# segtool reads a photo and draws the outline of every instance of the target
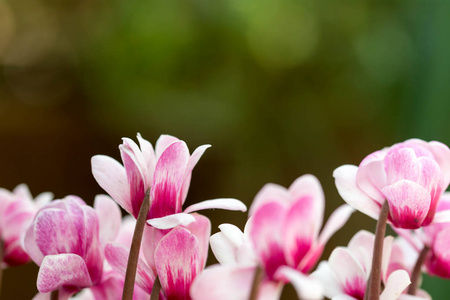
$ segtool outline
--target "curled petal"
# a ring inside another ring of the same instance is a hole
[[[159,229],[170,229],[175,227],[179,225],[181,225],[185,226],[193,222],[195,222],[195,218],[190,214],[186,213],[180,213],[176,214],[172,214],[164,217],[147,220],[147,224]]]
[[[188,207],[183,211],[186,213],[207,209],[221,209],[239,211],[245,212],[247,209],[246,205],[240,201],[236,199],[230,198],[219,198],[221,199],[206,200],[192,205]]]
[[[221,232],[215,234],[210,237],[210,242],[211,248],[217,260],[222,264],[237,264],[237,252],[239,248],[244,242],[244,235],[239,228],[231,224],[221,224],[219,227]]]
[[[356,182],[358,187],[363,191],[370,197],[375,200],[379,203],[382,204],[384,200],[384,197],[381,192],[382,187],[386,186],[386,174],[384,168],[384,163],[383,161],[387,151],[381,150],[373,153],[368,156],[360,163],[356,177]]]
[[[42,262],[37,279],[37,288],[42,293],[47,293],[64,286],[73,286],[81,289],[92,285],[92,283],[84,260],[79,256],[75,254],[60,254],[56,255],[47,255]]]
[[[330,216],[328,220],[324,226],[320,234],[319,239],[319,244],[324,245],[328,242],[329,238],[336,232],[345,225],[345,224],[353,213],[354,209],[350,206],[344,204],[337,208]]]
[[[380,212],[380,205],[372,199],[357,187],[356,182],[356,176],[358,169],[356,166],[350,165],[343,165],[335,170],[333,173],[333,177],[335,178],[335,183],[339,193],[345,202],[354,208],[371,217],[377,220]]]

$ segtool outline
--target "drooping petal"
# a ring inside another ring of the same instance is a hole
[[[185,171],[181,193],[182,204],[183,203],[184,204],[188,191],[190,184],[191,178],[191,174],[195,166],[198,162],[207,148],[211,147],[211,145],[202,145],[195,149],[195,150],[190,157]]]
[[[282,280],[290,282],[294,287],[298,295],[299,299],[311,299],[309,300],[323,299],[323,288],[319,281],[307,276],[300,272],[287,266],[283,266],[278,269],[276,273],[275,277]]]
[[[175,227],[181,225],[185,226],[193,222],[195,222],[195,218],[190,214],[186,213],[176,213],[178,214],[174,214],[168,215],[164,217],[159,218],[155,218],[147,220],[147,224],[148,224],[158,229],[170,229]]]
[[[92,284],[85,262],[81,257],[75,254],[60,254],[56,255],[49,255],[44,258],[40,267],[37,280],[37,288],[42,293],[47,293],[64,286],[71,286],[80,288],[91,286]]]
[[[387,280],[385,288],[380,296],[380,300],[388,300],[397,299],[411,282],[409,276],[407,272],[403,270],[399,270],[392,272]]]
[[[133,210],[131,205],[129,189],[125,168],[117,161],[107,156],[101,155],[92,156],[91,162],[93,175],[99,185],[126,211],[132,215]]]
[[[191,298],[194,300],[208,300],[212,299],[217,300],[227,300],[231,299],[236,300],[247,300],[249,297],[252,283],[256,268],[257,267],[248,267],[225,265],[214,265],[207,268],[201,273],[196,278],[192,284],[190,292]]]
[[[394,226],[407,229],[416,229],[421,226],[429,210],[431,200],[430,195],[423,187],[414,182],[407,180],[400,180],[393,184],[385,187],[382,190],[389,204],[389,213],[390,219]]]
[[[283,249],[282,240],[282,236],[278,234],[274,234],[274,232],[283,232],[283,222],[286,216],[287,207],[278,202],[270,202],[258,208],[252,218],[252,224],[250,228],[250,236],[255,250],[264,266],[267,276],[272,279],[278,267],[282,265],[286,265],[286,261]]]
[[[209,239],[211,232],[211,224],[210,220],[206,217],[196,213],[191,214],[195,219],[196,221],[184,226],[186,228],[190,231],[190,233],[196,236],[199,246],[199,253],[200,265],[204,268],[207,259],[209,246]]]
[[[181,212],[181,208],[180,193],[183,182],[183,177],[189,158],[189,151],[186,145],[183,141],[178,141],[169,145],[161,155],[159,158],[155,169],[153,185],[151,191],[151,201],[149,214],[148,218],[157,218],[172,214]]]
[[[126,270],[128,261],[129,249],[117,243],[111,242],[106,245],[105,250],[105,256],[108,262],[114,270],[123,275],[125,275]],[[143,260],[139,258],[137,269],[136,278],[136,284],[150,295],[155,278],[156,277],[152,270],[147,266]]]
[[[380,212],[380,207],[377,203],[358,188],[356,184],[356,176],[358,169],[356,166],[350,165],[344,165],[334,170],[333,175],[338,192],[345,202],[351,206],[355,209],[377,220]]]
[[[381,192],[382,187],[386,186],[386,174],[384,168],[384,164],[383,160],[386,155],[386,150],[381,150],[373,153],[367,156],[359,165],[356,177],[356,183],[359,188],[370,197],[375,200],[379,203],[382,204],[384,200],[384,197]]]
[[[249,210],[249,218],[252,217],[255,212],[260,207],[269,202],[278,201],[286,203],[289,203],[289,199],[290,195],[287,189],[279,185],[271,183],[265,184],[255,197]]]
[[[289,188],[290,198],[291,203],[296,203],[299,201],[305,202],[304,206],[304,210],[308,210],[304,216],[308,218],[307,223],[310,220],[314,220],[314,222],[310,222],[315,225],[312,227],[314,236],[317,236],[319,231],[322,226],[323,222],[323,218],[325,206],[325,199],[322,187],[318,179],[312,175],[308,174],[302,176],[298,178],[293,182]]]
[[[240,201],[236,199],[230,198],[219,198],[221,199],[206,200],[192,205],[188,207],[183,211],[186,213],[207,209],[221,209],[239,211],[245,212],[247,209],[246,205]]]
[[[100,225],[99,230],[99,236],[101,245],[104,247],[106,243],[115,239],[119,231],[121,222],[121,213],[119,208],[115,202],[109,197],[105,195],[96,195],[94,202],[94,208],[98,216],[98,221]]]
[[[191,284],[194,279],[201,271],[203,267],[200,255],[199,243],[195,235],[191,234],[187,229],[180,227],[176,227],[162,238],[156,250],[155,255],[158,258],[155,263],[157,271],[161,284],[162,289],[164,290],[165,294],[168,299],[189,299],[189,291]]]

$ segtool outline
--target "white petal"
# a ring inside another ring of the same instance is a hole
[[[185,226],[195,221],[194,217],[187,213],[177,213],[179,214],[174,214],[159,218],[155,218],[148,220],[147,219],[147,224],[159,229],[170,229],[175,227],[179,225],[181,225]]]
[[[220,209],[240,211],[244,212],[248,209],[247,208],[244,203],[236,199],[230,198],[218,198],[220,199],[207,200],[194,204],[188,207],[184,210],[185,213],[189,213],[195,211],[207,209]]]

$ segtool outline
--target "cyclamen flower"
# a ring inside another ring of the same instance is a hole
[[[40,266],[37,282],[37,287],[40,293],[48,293],[56,290],[60,290],[60,299],[66,299],[71,295],[83,288],[95,285],[101,281],[103,268],[103,253],[99,239],[99,224],[98,217],[94,209],[86,205],[84,201],[75,196],[68,196],[62,200],[55,200],[39,211],[25,235],[24,245],[27,252],[36,264]]]
[[[389,213],[388,220],[396,227],[408,229],[414,229],[431,224],[433,222],[440,222],[444,219],[448,219],[448,212],[435,219],[436,208],[440,197],[450,183],[450,151],[447,146],[439,142],[433,141],[428,143],[418,139],[412,139],[372,153],[363,160],[358,167],[351,165],[345,165],[336,169],[333,174],[336,180],[336,185],[340,195],[350,205],[373,218],[377,219],[384,201],[388,201],[389,207]]]
[[[450,242],[449,238],[450,234],[450,222],[446,222],[442,223],[434,224],[413,231],[407,230],[396,230],[399,234],[407,240],[416,252],[412,254],[416,256],[426,247],[428,252],[425,261],[424,271],[431,275],[438,276],[443,278],[450,279]],[[450,208],[450,193],[446,192],[442,196],[437,208],[437,213],[444,211],[448,211]]]
[[[24,250],[21,244],[21,237],[25,232],[39,208],[49,202],[53,197],[51,193],[43,193],[37,196],[34,201],[26,184],[21,184],[11,192],[5,189],[0,189],[0,239],[2,242],[0,245],[4,254],[3,261],[0,261],[0,269],[2,265],[11,266],[16,266],[27,263],[30,259],[28,255]]]
[[[335,232],[343,226],[353,211],[351,207],[345,205],[339,208],[333,213],[319,235],[322,225],[324,209],[324,198],[322,189],[317,179],[311,175],[306,175],[297,179],[289,189],[273,184],[266,185],[257,195],[250,209],[250,218],[243,234],[236,226],[226,224],[220,225],[221,232],[211,236],[211,246],[216,257],[222,265],[207,268],[194,283],[191,293],[194,299],[199,300],[206,299],[206,290],[214,290],[214,298],[219,299],[225,299],[231,294],[233,299],[248,299],[257,264],[261,265],[265,273],[258,295],[258,299],[278,299],[284,282],[289,281],[295,286],[301,298],[312,299],[321,299],[320,288],[306,276],[319,259],[328,240]]]
[[[310,275],[323,283],[325,297],[335,300],[363,300],[365,293],[367,280],[370,273],[374,235],[366,231],[360,231],[352,238],[347,247],[338,247],[332,252],[328,261],[320,263],[318,269]],[[404,270],[397,270],[391,273],[387,273],[393,238],[389,236],[384,239],[384,244],[382,264],[382,278],[385,288],[380,296],[380,300],[413,299],[424,299],[424,298],[408,295],[401,294],[410,283],[408,273]]]
[[[119,147],[124,165],[107,156],[97,155],[92,158],[92,172],[99,185],[125,210],[136,218],[138,214],[147,190],[150,189],[150,207],[147,218],[150,225],[163,229],[172,228],[180,224],[187,224],[195,220],[188,213],[193,211],[211,208],[220,208],[245,211],[246,207],[240,201],[233,199],[220,199],[205,201],[191,206],[183,211],[182,206],[186,198],[190,183],[192,171],[204,152],[211,145],[204,145],[197,148],[190,156],[186,143],[170,135],[163,135],[158,139],[154,150],[151,144],[138,133],[137,137],[140,147],[131,139],[125,138]]]
[[[136,284],[146,292],[150,294],[156,277],[158,275],[161,285],[160,299],[191,299],[189,293],[190,287],[193,280],[203,269],[206,263],[208,248],[208,240],[210,233],[211,227],[209,219],[201,215],[194,213],[195,222],[185,226],[178,226],[170,230],[160,230],[147,225],[142,245],[144,257],[139,259],[136,277]],[[109,243],[105,250],[105,254],[108,261],[116,271],[125,274],[129,249],[117,243]]]

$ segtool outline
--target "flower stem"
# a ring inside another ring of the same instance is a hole
[[[249,300],[256,300],[258,295],[258,290],[261,282],[263,278],[264,273],[262,267],[258,265],[256,268],[251,291],[250,295]]]
[[[50,297],[51,300],[59,300],[59,289],[52,291]]]
[[[150,189],[147,191],[139,212],[133,236],[132,241],[131,247],[128,259],[128,263],[126,271],[122,300],[132,300],[133,296],[135,280],[140,248],[142,240],[143,233],[149,208],[149,201]]]
[[[160,284],[159,276],[156,276],[155,281],[154,281],[152,289],[151,294],[150,300],[159,300],[160,291],[161,287],[161,282]]]
[[[379,300],[381,287],[381,269],[383,249],[384,238],[386,229],[387,218],[389,213],[389,206],[387,201],[385,200],[381,209],[376,228],[374,246],[373,252],[371,272],[367,284],[364,300]]]
[[[408,290],[408,294],[413,295],[415,295],[419,285],[419,281],[421,273],[421,269],[424,262],[428,253],[430,248],[429,247],[425,245],[421,251],[419,256],[414,267],[411,278],[411,285],[410,285]]]

